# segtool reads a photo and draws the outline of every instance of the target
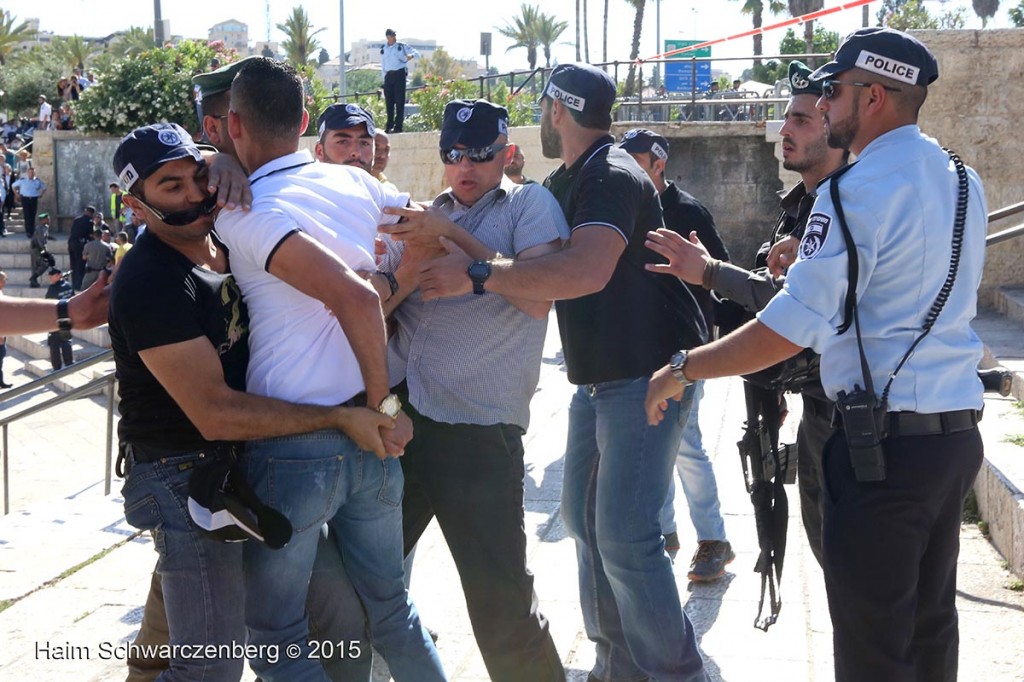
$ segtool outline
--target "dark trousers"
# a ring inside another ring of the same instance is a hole
[[[25,233],[29,239],[33,236],[35,229],[35,224],[38,206],[38,197],[30,197],[22,195],[21,201],[23,212],[25,228]]]
[[[491,680],[495,682],[562,682],[566,677],[545,618],[538,611],[532,576],[526,565],[526,539],[524,529],[524,454],[519,427],[510,425],[483,426],[439,423],[424,417],[407,405],[416,432],[401,460],[405,477],[405,494],[403,504],[405,552],[411,551],[434,515],[447,541],[461,580],[474,633]]]
[[[6,356],[7,352],[6,343],[0,345],[0,384],[5,384],[3,373],[3,362]]]
[[[386,104],[386,132],[403,132],[404,108],[406,96],[406,85],[407,69],[387,71],[384,80],[384,92]]]
[[[955,682],[957,675],[959,639],[955,603],[957,558],[963,500],[973,484],[983,458],[983,445],[977,428],[952,434],[885,439],[887,478],[882,482],[862,483],[855,480],[844,435],[840,431],[830,439],[824,454],[823,566],[834,634],[836,682]]]
[[[76,292],[81,290],[86,267],[83,258],[83,251],[84,245],[79,239],[69,239],[68,244],[68,251],[71,264],[72,274],[72,287]]]
[[[798,485],[800,500],[802,521],[811,550],[820,566],[822,563],[822,493],[822,477],[821,464],[825,446],[832,433],[831,418],[834,402],[803,395],[803,411],[797,434],[798,466]]]
[[[70,365],[74,363],[72,345],[70,340],[64,338],[59,332],[52,332],[48,334],[47,339],[50,351],[50,356],[52,367],[54,371],[60,370],[65,365]]]

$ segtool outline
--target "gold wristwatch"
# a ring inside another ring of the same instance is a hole
[[[402,405],[399,397],[396,394],[392,393],[385,397],[377,407],[377,411],[396,420],[401,411]]]

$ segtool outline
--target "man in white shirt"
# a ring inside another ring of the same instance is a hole
[[[37,128],[44,130],[51,128],[52,110],[52,106],[49,104],[45,95],[40,94],[38,99],[39,101],[39,108]]]
[[[250,359],[246,389],[252,393],[319,405],[366,404],[397,419],[396,428],[382,435],[390,455],[400,455],[411,436],[411,425],[395,395],[389,394],[383,317],[377,293],[355,270],[374,268],[373,243],[378,224],[389,221],[382,208],[408,204],[408,196],[387,191],[366,172],[346,166],[317,163],[309,152],[298,152],[299,137],[308,122],[301,80],[291,68],[265,58],[255,58],[239,71],[232,84],[228,128],[239,160],[250,173],[253,209],[221,212],[215,227],[232,253],[232,269],[251,313]],[[305,603],[321,525],[326,522],[334,529],[353,584],[366,607],[375,646],[385,654],[395,680],[445,680],[437,653],[406,593],[403,581],[401,511],[402,471],[394,456],[381,460],[362,450],[340,432],[320,431],[302,435],[251,442],[246,451],[247,476],[254,489],[289,517],[296,534],[282,550],[266,550],[251,543],[245,548],[246,618],[251,644],[302,652],[297,658],[255,658],[252,669],[264,680],[327,679],[310,645]]]

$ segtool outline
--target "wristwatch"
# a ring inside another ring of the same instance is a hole
[[[402,405],[399,397],[396,394],[392,393],[385,397],[377,407],[377,411],[396,420],[401,411]]]
[[[467,273],[473,283],[473,294],[481,295],[485,293],[484,285],[491,274],[491,266],[489,262],[484,260],[476,260],[467,268]]]
[[[688,350],[683,349],[678,351],[672,355],[669,365],[671,371],[676,380],[683,386],[688,386],[694,382],[687,378],[684,371],[688,358]]]
[[[69,316],[68,303],[68,299],[63,299],[58,301],[56,310],[58,330],[65,339],[70,338],[72,327],[72,322]]]

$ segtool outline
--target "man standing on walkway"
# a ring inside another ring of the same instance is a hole
[[[570,241],[560,252],[525,261],[495,258],[482,267],[461,251],[423,265],[420,284],[425,300],[469,293],[477,285],[494,294],[536,300],[555,300],[569,381],[579,386],[570,407],[562,506],[567,530],[577,543],[581,602],[587,632],[598,648],[591,680],[615,682],[652,678],[664,682],[704,681],[706,677],[692,627],[682,608],[670,559],[664,551],[659,516],[672,475],[675,454],[687,415],[680,403],[673,403],[671,417],[655,428],[647,425],[643,407],[649,367],[679,348],[692,348],[707,340],[703,318],[692,295],[682,282],[654,277],[643,267],[656,259],[643,245],[647,229],[663,225],[658,195],[650,179],[627,153],[617,148],[609,132],[616,88],[609,75],[589,65],[577,63],[556,66],[542,97],[541,139],[544,155],[565,162],[544,181],[560,204],[572,231]]]
[[[389,134],[393,132],[399,133],[403,132],[404,112],[406,93],[406,81],[408,74],[408,63],[414,58],[420,57],[418,51],[405,43],[397,42],[397,33],[389,27],[386,31],[386,45],[381,47],[381,65],[387,117],[386,122],[385,133]]]
[[[34,233],[39,200],[45,193],[47,189],[46,183],[36,177],[35,168],[30,166],[26,172],[26,176],[15,181],[12,186],[22,205],[26,236],[31,239]]]
[[[81,290],[86,266],[83,258],[84,248],[92,233],[95,213],[95,208],[89,205],[84,208],[82,215],[75,218],[70,229],[68,239],[68,250],[71,267],[72,277],[71,283],[76,292]]]
[[[685,353],[652,376],[646,407],[651,423],[658,423],[668,400],[694,379],[752,372],[792,356],[805,346],[820,351],[824,390],[836,403],[843,426],[829,439],[823,458],[824,505],[822,535],[823,566],[833,628],[837,682],[884,680],[955,681],[958,663],[956,571],[962,505],[984,458],[977,425],[984,392],[976,371],[983,345],[971,328],[984,261],[987,210],[983,188],[976,174],[917,127],[918,114],[939,71],[935,58],[918,39],[888,28],[865,28],[849,36],[831,61],[811,75],[823,85],[818,107],[823,112],[829,146],[852,151],[859,159],[821,187],[784,288],[753,321],[710,346]],[[651,243],[670,263],[653,268],[677,276],[677,234],[652,232]]]
[[[811,70],[799,61],[792,61],[789,68],[791,96],[784,114],[785,121],[781,129],[784,168],[801,174],[801,181],[781,197],[782,210],[770,239],[771,244],[802,238],[814,200],[817,186],[823,179],[844,165],[849,152],[827,146],[823,117],[815,105],[822,92],[820,81],[809,80]],[[821,485],[821,462],[826,442],[833,432],[831,422],[834,403],[825,396],[816,362],[810,373],[795,376],[802,397],[803,407],[797,435],[799,486],[802,520],[811,550],[820,565],[822,559],[821,534],[822,512]],[[752,313],[762,310],[783,287],[786,278],[771,276],[765,272],[763,258],[756,273],[722,262],[708,252],[698,234],[698,242],[680,242],[678,261],[682,279],[691,284],[707,288]]]
[[[677,453],[675,464],[698,540],[698,547],[692,558],[688,575],[689,580],[700,582],[715,580],[724,574],[726,564],[734,560],[735,554],[726,538],[725,525],[721,513],[716,479],[712,465],[703,447],[699,421],[699,406],[704,390],[703,382],[695,382],[693,397]],[[687,235],[694,230],[718,260],[729,261],[728,253],[718,234],[711,213],[696,199],[665,178],[665,169],[669,156],[669,144],[663,136],[643,128],[625,132],[618,146],[630,154],[651,179],[658,191],[666,228]],[[670,482],[665,505],[661,513],[662,531],[666,539],[666,549],[673,558],[680,547],[675,518],[675,484]],[[709,292],[691,285],[690,290],[701,308],[710,331],[713,319],[713,303]]]
[[[538,382],[550,303],[518,300],[486,292],[487,261],[502,252],[523,261],[559,250],[570,233],[555,199],[539,185],[520,186],[502,177],[508,154],[508,110],[483,100],[454,100],[445,107],[439,146],[448,186],[427,209],[387,209],[405,220],[380,229],[394,238],[385,240],[390,250],[379,267],[393,271],[413,247],[440,249],[438,239],[445,236],[474,258],[480,284],[475,294],[425,302],[413,285],[404,284],[384,307],[393,308],[397,329],[388,348],[392,385],[404,379],[415,435],[401,461],[406,478],[403,512],[405,551],[411,552],[432,518],[437,518],[460,576],[474,633],[491,680],[498,682],[560,682],[566,678],[545,617],[538,611],[532,573],[527,569],[524,527],[524,453],[522,438],[529,424],[529,404]]]
[[[237,156],[249,173],[254,196],[252,211],[223,211],[216,225],[232,253],[232,268],[252,313],[251,352],[246,389],[257,394],[322,405],[361,402],[395,419],[395,429],[384,435],[389,455],[400,455],[411,436],[411,424],[388,385],[384,323],[378,295],[354,270],[374,268],[373,243],[378,224],[388,221],[381,208],[408,204],[408,196],[388,193],[369,173],[346,166],[317,163],[310,153],[298,151],[299,138],[308,121],[301,80],[292,68],[262,57],[249,61],[233,80],[228,125]],[[312,432],[286,438],[259,440],[246,445],[245,472],[258,494],[271,498],[291,519],[296,531],[287,547],[276,551],[250,543],[245,549],[246,620],[251,644],[295,647],[304,654],[295,659],[253,658],[251,667],[265,680],[327,679],[318,661],[311,657],[305,604],[321,526],[329,522],[338,540],[351,579],[366,608],[374,643],[385,657],[396,680],[445,680],[437,653],[407,595],[403,581],[401,527],[402,472],[397,457],[379,458],[338,433]]]
[[[57,371],[74,363],[70,330],[50,331],[46,339],[49,347],[52,371]],[[64,274],[61,270],[55,267],[51,267],[48,274],[50,283],[45,294],[45,298],[59,301],[66,301],[72,297],[74,292],[69,282],[65,279]]]
[[[104,239],[104,232],[109,236],[109,232],[97,226],[92,233],[92,239],[84,246],[82,258],[85,264],[85,272],[82,283],[82,288],[88,288],[96,279],[100,271],[104,270],[113,260],[113,249]]]

